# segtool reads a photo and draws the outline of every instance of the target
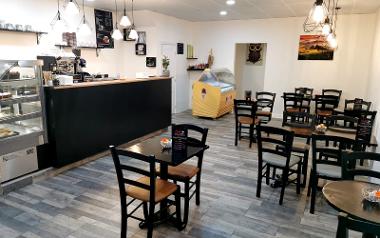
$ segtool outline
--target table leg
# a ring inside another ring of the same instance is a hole
[[[164,163],[160,163],[160,178],[163,180],[167,180],[168,178],[168,165]],[[163,219],[167,218],[168,213],[167,212],[166,208],[167,206],[167,202],[165,198],[160,204],[160,218]]]

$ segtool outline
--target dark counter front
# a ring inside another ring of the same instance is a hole
[[[114,83],[85,86],[79,87],[45,88],[48,132],[49,143],[46,150],[49,156],[45,158],[52,162],[51,166],[58,167],[66,165],[107,150],[109,145],[119,145],[125,143],[161,129],[167,128],[171,123],[171,79],[165,78],[140,81],[135,80],[127,81],[119,81],[122,83]]]

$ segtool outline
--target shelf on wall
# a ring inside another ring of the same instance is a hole
[[[197,60],[199,58],[193,58],[195,57],[191,58],[187,58],[185,59],[192,60]]]
[[[0,28],[0,31],[12,32],[25,33],[29,33],[36,34],[37,42],[38,45],[40,43],[41,35],[44,34],[48,34],[48,32],[34,31],[25,31],[13,29],[8,29]]]

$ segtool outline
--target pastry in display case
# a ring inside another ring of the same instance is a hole
[[[31,172],[38,170],[38,164],[36,151],[36,147],[46,142],[45,124],[42,83],[42,61],[36,60],[25,61],[17,60],[0,60],[0,182],[5,182]]]
[[[193,103],[192,114],[195,116],[214,118],[214,119],[222,116],[232,111],[233,107],[234,99],[236,98],[235,81],[234,75],[227,69],[205,69],[199,79],[193,84],[193,95],[192,99]]]

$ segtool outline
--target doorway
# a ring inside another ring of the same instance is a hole
[[[177,96],[176,83],[177,79],[176,68],[176,44],[164,43],[162,44],[161,45],[161,56],[158,60],[162,60],[165,56],[169,58],[170,62],[168,69],[170,70],[170,75],[172,78],[172,113],[176,113],[177,111],[177,102],[176,98]],[[162,65],[160,62],[159,66],[160,72],[162,72]]]
[[[267,44],[265,43],[238,43],[235,47],[235,74],[237,93],[237,98],[243,99],[245,95],[245,91],[251,91],[253,97],[257,91],[264,91],[265,71],[265,67]]]

